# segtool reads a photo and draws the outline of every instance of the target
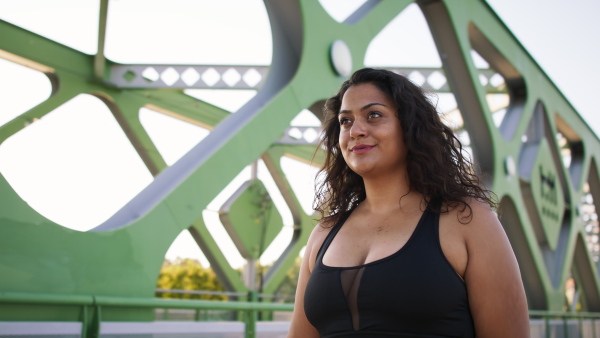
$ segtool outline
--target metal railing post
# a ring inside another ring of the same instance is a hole
[[[82,337],[86,337],[89,323],[88,322],[88,316],[87,305],[83,305],[82,308],[82,315],[81,322],[82,324],[80,336]]]
[[[246,311],[245,338],[256,338],[256,324],[258,315],[256,309],[250,309]],[[248,291],[248,300],[253,304],[258,303],[258,291]]]

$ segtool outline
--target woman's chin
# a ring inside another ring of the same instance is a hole
[[[350,167],[355,173],[364,178],[366,176],[370,175],[375,169],[376,168],[372,165],[359,165],[355,166],[350,166]]]

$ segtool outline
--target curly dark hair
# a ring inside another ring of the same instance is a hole
[[[343,96],[351,86],[370,82],[395,102],[398,108],[397,115],[401,122],[404,143],[407,148],[407,171],[409,179],[409,189],[422,194],[427,204],[433,199],[438,200],[442,205],[439,211],[444,214],[459,207],[460,223],[468,223],[472,218],[472,210],[467,200],[473,198],[486,203],[495,209],[497,204],[493,193],[482,186],[482,182],[475,172],[472,161],[464,154],[462,145],[452,130],[442,122],[436,109],[421,89],[405,77],[388,70],[365,68],[357,71],[348,80],[343,83],[338,93],[326,101],[324,114],[323,133],[319,144],[326,152],[324,164],[318,175],[324,179],[317,184],[314,206],[321,216],[321,226],[330,226],[336,224],[347,215],[366,198],[366,194],[363,179],[348,167],[343,157],[339,144],[340,127],[338,119]]]

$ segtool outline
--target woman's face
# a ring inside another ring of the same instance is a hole
[[[364,178],[370,175],[378,175],[396,172],[404,170],[406,166],[406,155],[407,151],[403,141],[403,134],[400,122],[397,116],[397,107],[395,103],[374,85],[370,83],[366,83],[351,86],[343,96],[338,120],[340,124],[339,144],[344,158],[348,166],[355,172]]]

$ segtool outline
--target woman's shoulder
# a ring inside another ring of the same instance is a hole
[[[311,249],[314,247],[318,250],[321,246],[327,236],[334,227],[325,222],[319,222],[313,229],[308,240],[307,246],[307,250],[309,245]]]
[[[475,198],[466,198],[465,200],[458,203],[453,203],[453,205],[446,205],[442,207],[442,213],[444,213],[457,223],[464,224],[464,225],[475,224],[495,219],[497,220],[497,214],[488,203]]]
[[[445,222],[455,229],[461,232],[465,241],[472,241],[480,239],[503,230],[497,214],[488,203],[479,200],[475,198],[468,198],[462,203],[452,208],[448,208],[448,212],[443,217]]]
[[[305,259],[308,258],[309,265],[309,269],[311,272],[315,264],[318,253],[319,250],[323,244],[327,236],[333,228],[334,226],[326,222],[319,222],[313,229],[309,237],[304,255]]]
[[[445,221],[452,225],[452,228],[460,232],[462,238],[468,249],[473,249],[486,244],[491,238],[506,237],[505,232],[497,214],[488,203],[474,198],[464,200],[465,204],[454,208],[449,211]]]
[[[462,224],[454,216],[454,221],[461,230],[468,255],[464,277],[469,293],[469,305],[474,319],[476,332],[481,336],[523,337],[527,336],[529,325],[527,310],[527,303],[517,261],[508,237],[497,215],[488,203],[474,199],[467,201],[471,214],[469,222]],[[506,299],[512,300],[507,303]]]

